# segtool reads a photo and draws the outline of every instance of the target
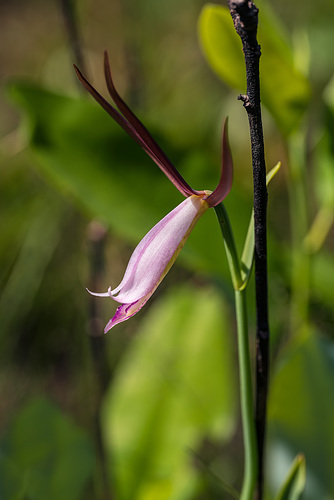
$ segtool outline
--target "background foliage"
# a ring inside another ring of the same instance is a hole
[[[1,59],[0,174],[0,288],[0,394],[0,499],[45,499],[49,498],[140,500],[231,498],[225,483],[239,487],[243,455],[239,427],[233,296],[219,231],[213,212],[204,215],[152,302],[134,319],[119,326],[107,336],[98,336],[115,308],[111,302],[89,298],[84,287],[102,291],[119,282],[132,249],[146,231],[182,199],[156,166],[78,86],[71,65],[75,60],[61,2],[18,1],[0,4]],[[261,62],[267,168],[282,160],[282,170],[270,185],[269,216],[270,311],[272,336],[272,370],[268,435],[268,498],[273,498],[297,453],[306,457],[306,499],[331,499],[334,494],[332,467],[334,456],[333,400],[334,380],[333,322],[334,270],[332,225],[334,198],[334,109],[333,62],[331,58],[333,5],[328,0],[261,3],[259,38],[263,53]],[[235,167],[235,182],[226,203],[240,249],[251,213],[252,188],[247,117],[236,97],[245,91],[242,62],[229,15],[219,7],[206,6],[203,0],[164,1],[77,1],[77,18],[87,73],[94,84],[106,96],[102,67],[102,51],[108,48],[116,84],[190,184],[198,189],[215,187],[219,174],[221,122],[229,114],[230,138]],[[252,343],[254,299],[249,293]]]

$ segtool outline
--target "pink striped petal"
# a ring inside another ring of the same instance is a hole
[[[210,207],[203,196],[193,195],[187,198],[152,228],[141,241],[135,249],[130,259],[122,281],[118,287],[101,294],[91,293],[95,295],[105,297],[109,296],[114,300],[122,304],[117,310],[115,315],[106,326],[105,332],[111,329],[115,324],[128,319],[139,311],[154,292],[171,267],[200,216]]]

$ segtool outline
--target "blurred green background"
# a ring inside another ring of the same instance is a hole
[[[89,297],[84,287],[101,292],[119,283],[133,248],[150,228],[183,198],[137,145],[80,88],[71,65],[76,62],[101,93],[107,96],[103,75],[103,50],[107,48],[117,89],[136,112],[192,187],[213,190],[219,179],[221,125],[225,116],[229,115],[229,133],[235,168],[234,186],[226,202],[239,249],[243,243],[252,207],[252,179],[247,116],[236,95],[245,91],[242,60],[229,15],[198,0],[142,0],[49,1],[19,0],[0,4],[1,113],[0,118],[0,260],[0,499],[79,499],[160,500],[234,498],[228,486],[240,487],[243,459],[238,404],[238,377],[232,290],[219,229],[211,210],[198,223],[175,265],[147,306],[134,318],[101,337],[102,328],[116,308],[111,301]],[[282,168],[269,187],[269,268],[272,369],[268,427],[267,478],[268,498],[273,498],[297,452],[305,453],[307,469],[306,499],[334,499],[334,349],[333,345],[334,243],[332,227],[334,203],[334,63],[332,55],[334,6],[330,0],[282,2],[261,2],[259,41],[262,47],[261,77],[267,169],[282,161]],[[252,282],[249,291],[251,348],[254,353],[254,299]]]

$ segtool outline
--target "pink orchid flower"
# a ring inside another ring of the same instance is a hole
[[[105,76],[108,90],[119,111],[106,101],[86,79],[75,65],[74,66],[79,80],[92,96],[125,131],[142,147],[176,187],[185,197],[187,198],[168,214],[149,231],[134,250],[120,285],[112,291],[110,286],[106,293],[88,292],[93,295],[101,297],[109,297],[121,304],[104,329],[105,334],[115,325],[132,317],[139,311],[152,295],[173,264],[197,221],[206,210],[219,204],[227,195],[231,189],[233,177],[233,165],[227,137],[227,125],[225,121],[223,136],[221,177],[217,188],[213,191],[197,191],[192,189],[183,178],[141,122],[134,114],[116,91],[111,75],[108,57],[105,51],[104,60]]]

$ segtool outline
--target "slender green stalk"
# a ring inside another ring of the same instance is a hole
[[[239,289],[243,286],[241,275],[240,263],[236,248],[235,242],[231,225],[225,206],[221,203],[215,207],[216,214],[219,222],[222,233],[230,271],[233,285],[235,290]]]
[[[243,282],[241,278],[241,266],[236,247],[232,229],[227,212],[222,202],[215,209],[222,233],[232,280],[235,291],[235,301],[237,326],[239,366],[240,390],[241,412],[243,434],[244,450],[244,473],[243,482],[240,500],[252,500],[257,479],[258,466],[256,433],[255,429],[252,386],[251,365],[249,348],[246,291],[248,281]]]
[[[90,368],[93,379],[94,402],[91,406],[92,410],[92,427],[96,452],[96,460],[97,464],[95,478],[95,498],[99,498],[103,497],[104,500],[111,500],[114,498],[110,486],[106,452],[103,440],[100,418],[101,408],[105,393],[108,386],[111,381],[111,373],[106,354],[105,346],[100,335],[100,330],[101,326],[95,319],[99,317],[98,308],[96,297],[90,296],[90,302],[89,335],[87,335],[87,343],[89,344],[90,364]],[[91,289],[98,289],[104,272],[104,255],[107,233],[103,225],[95,221],[90,224],[88,230],[89,255],[90,269],[90,277]]]
[[[250,356],[249,347],[247,314],[246,297],[246,289],[241,290],[235,290],[235,300],[237,324],[239,364],[240,389],[241,411],[243,432],[244,452],[244,473],[243,482],[240,500],[252,500],[257,478],[257,449],[255,428],[254,421],[253,400]]]

